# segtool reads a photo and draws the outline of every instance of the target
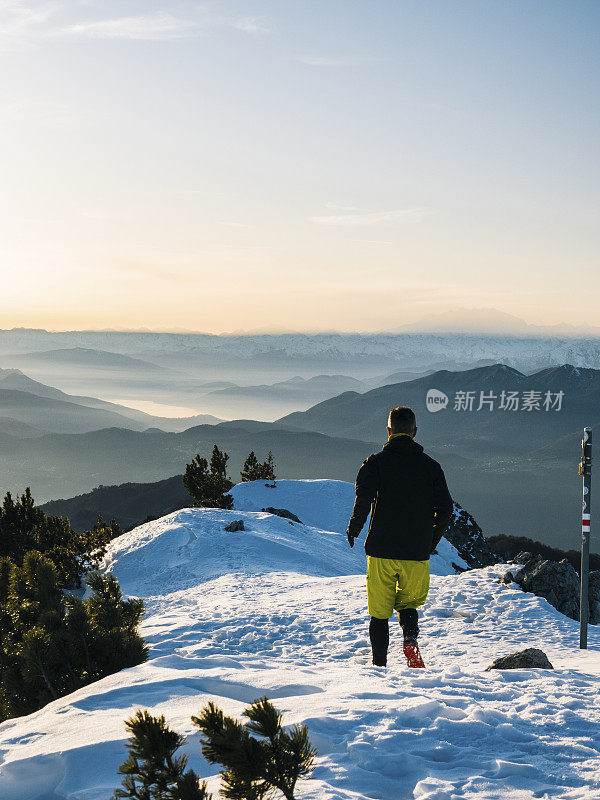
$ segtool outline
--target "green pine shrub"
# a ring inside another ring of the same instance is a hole
[[[53,562],[37,551],[26,552],[21,567],[5,557],[0,559],[0,720],[29,713],[62,696],[118,670],[138,664],[147,658],[148,649],[137,631],[144,609],[143,601],[136,599],[124,600],[115,576],[91,573],[86,581],[92,591],[87,601],[65,593],[62,588],[60,575]]]
[[[274,482],[276,480],[275,471],[275,466],[273,454],[270,450],[264,463],[259,462],[254,451],[251,451],[245,461],[240,475],[242,482],[261,480],[270,480]]]
[[[36,507],[29,488],[15,501],[8,492],[0,509],[0,720],[28,713],[86,684],[126,667],[140,663],[147,658],[147,648],[137,629],[144,611],[143,601],[136,599],[124,600],[117,581],[112,575],[101,575],[95,571],[104,555],[109,542],[122,531],[115,522],[105,523],[99,518],[91,530],[77,534],[71,527],[68,519],[47,515]],[[90,597],[84,601],[68,590],[81,587],[83,578],[92,591]]]
[[[115,520],[106,523],[99,517],[91,530],[77,534],[71,527],[68,518],[46,515],[35,503],[28,487],[22,496],[15,501],[9,491],[6,495],[0,510],[0,557],[7,557],[16,565],[22,565],[25,555],[31,551],[42,553],[56,568],[60,585],[67,588],[80,587],[82,578],[87,572],[98,567],[105,554],[108,543],[122,532]]]
[[[273,454],[270,450],[266,459],[260,466],[260,479],[263,479],[273,481],[273,485],[276,481],[275,468],[275,464]]]
[[[260,464],[253,449],[247,457],[240,473],[241,481],[246,482],[254,481],[260,479]]]
[[[113,800],[211,800],[212,796],[207,793],[205,783],[200,784],[198,777],[191,769],[186,771],[187,755],[175,756],[176,752],[186,740],[167,726],[164,716],[152,717],[147,710],[139,710],[124,723],[131,734],[128,747],[129,753],[127,760],[119,767],[119,773],[123,775],[122,788],[117,789],[113,795]]]
[[[215,443],[212,453],[210,463],[198,454],[186,467],[183,479],[184,486],[193,499],[196,507],[232,509],[233,504],[233,497],[228,493],[234,485],[227,475],[227,462],[230,456],[218,448]]]
[[[282,728],[282,715],[274,707],[267,698],[263,697],[253,702],[242,714],[250,721],[242,725],[239,721],[225,715],[212,701],[203,709],[199,717],[192,717],[192,721],[201,730],[203,744],[202,753],[209,762],[222,764],[224,768],[221,773],[223,796],[232,800],[261,800],[277,790],[288,800],[294,800],[294,792],[297,781],[310,774],[316,753],[309,740],[307,726],[295,726],[287,731]]]

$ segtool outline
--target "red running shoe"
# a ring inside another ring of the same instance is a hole
[[[404,653],[407,660],[408,667],[417,668],[424,668],[425,666],[420,653],[418,645],[415,641],[408,640],[404,642]]]

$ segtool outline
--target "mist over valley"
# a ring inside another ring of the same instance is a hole
[[[275,453],[280,477],[354,479],[361,461],[384,442],[388,409],[401,403],[414,407],[419,427],[417,438],[444,467],[453,496],[473,513],[487,535],[527,535],[553,545],[577,546],[580,484],[576,472],[581,428],[600,422],[600,344],[595,338],[525,338],[452,334],[221,336],[109,332],[50,332],[17,330],[0,332],[0,481],[15,493],[29,485],[40,503],[87,494],[100,485],[143,484],[136,495],[150,497],[153,484],[177,476],[196,453],[207,454],[215,443],[230,454],[229,470],[235,482],[248,451]],[[164,502],[154,500],[148,514],[181,502],[181,491],[170,484]],[[434,414],[426,407],[429,390],[446,395],[446,406]],[[76,507],[91,503],[90,511],[107,512],[94,494],[89,501],[79,501]],[[503,395],[521,399],[521,408],[500,407]],[[531,409],[522,404],[527,396],[538,400]],[[160,408],[162,415],[144,413],[143,408]],[[182,408],[196,413],[181,417]]]

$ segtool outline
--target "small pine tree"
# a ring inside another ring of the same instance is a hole
[[[45,687],[53,701],[59,697],[57,691],[48,673],[49,654],[52,649],[52,641],[50,635],[40,628],[32,628],[25,633],[22,640],[21,658],[22,664],[21,672],[25,684],[30,689],[35,688],[38,692]]]
[[[48,516],[35,506],[31,491],[27,489],[16,502],[8,492],[0,508],[0,720],[33,712],[51,701],[115,671],[141,663],[147,656],[147,647],[137,631],[144,608],[143,602],[137,599],[124,601],[117,580],[112,576],[91,576],[92,595],[85,601],[64,592],[65,588],[80,586],[83,575],[100,563],[109,541],[122,532],[114,520],[107,524],[99,518],[91,530],[81,534],[75,532],[66,518]]]
[[[55,699],[118,670],[138,664],[146,659],[148,648],[136,630],[145,607],[140,599],[124,600],[115,577],[94,574],[90,577],[91,597],[84,601],[62,591],[57,571],[53,563],[37,551],[31,551],[25,555],[22,566],[17,566],[8,559],[0,559],[0,720],[29,713]]]
[[[229,509],[233,507],[233,498],[228,493],[234,485],[227,475],[227,463],[229,456],[226,452],[220,451],[216,444],[214,444],[210,465],[215,506],[220,508]]]
[[[60,585],[66,588],[80,587],[82,577],[87,571],[98,567],[105,553],[107,544],[122,532],[115,520],[105,524],[100,517],[91,530],[80,534],[73,530],[68,519],[56,516],[48,516],[36,506],[29,487],[24,494],[15,502],[10,493],[6,494],[0,512],[0,557],[5,556],[20,567],[26,554],[34,550],[41,553],[55,565]]]
[[[232,718],[224,715],[223,711],[210,701],[198,717],[192,717],[192,721],[202,731],[202,754],[211,763],[221,763],[224,767],[221,773],[224,797],[234,800],[260,800],[277,788],[287,800],[294,800],[294,791],[297,780],[310,774],[316,753],[309,740],[307,726],[295,726],[288,731],[282,728],[282,716],[264,696],[253,702],[242,714],[250,720],[244,726]]]
[[[113,517],[107,524],[99,514],[96,521],[91,529],[81,534],[82,540],[82,550],[85,556],[81,559],[86,572],[98,568],[106,553],[107,545],[114,539],[122,534],[123,530]]]
[[[207,793],[206,783],[200,784],[198,777],[191,769],[186,771],[187,755],[175,756],[176,751],[184,744],[184,738],[166,725],[164,716],[152,717],[147,710],[139,710],[124,723],[131,735],[128,746],[129,754],[127,759],[119,768],[119,773],[123,775],[122,788],[115,790],[112,800],[211,800],[212,796]]]
[[[37,551],[30,551],[24,558],[22,567],[14,569],[11,577],[9,607],[13,621],[13,642],[18,643],[17,658],[22,696],[26,703],[37,707],[57,698],[73,687],[71,682],[72,672],[63,652],[63,624],[65,613],[64,595],[60,589],[57,572],[53,564]]]
[[[275,464],[273,454],[270,450],[265,461],[259,466],[260,478],[263,479],[268,480],[273,482],[273,486],[275,486],[276,477],[275,472]]]
[[[226,472],[226,466],[230,456],[215,445],[212,452],[210,463],[198,454],[186,467],[183,479],[184,486],[193,499],[196,506],[202,507],[231,509],[233,504],[233,498],[228,493],[233,485]]]
[[[90,639],[90,651],[99,677],[139,664],[146,660],[149,648],[136,630],[144,613],[144,602],[139,598],[124,600],[117,579],[111,574],[105,575],[92,571],[85,581],[92,590],[92,595],[86,602]]]
[[[260,479],[260,465],[254,451],[252,450],[247,457],[244,463],[242,470],[240,474],[242,482],[247,482]]]
[[[207,493],[207,488],[210,477],[208,467],[208,461],[204,458],[197,454],[190,463],[187,463],[183,477],[183,483],[185,488],[193,499],[196,506],[202,506]]]

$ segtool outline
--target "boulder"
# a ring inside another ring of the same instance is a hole
[[[455,501],[451,522],[443,535],[457,550],[459,554],[470,568],[477,568],[503,562],[503,558],[494,553],[488,542],[484,537],[481,529],[470,514]]]
[[[267,507],[262,509],[262,511],[302,524],[301,520],[292,512],[286,509],[279,509],[271,507]]]
[[[579,577],[570,563],[565,559],[559,562],[545,560],[540,557],[532,557],[517,571],[513,575],[514,581],[525,591],[543,597],[560,612],[573,619],[579,619]]]
[[[530,648],[496,659],[485,671],[489,671],[493,669],[528,669],[533,668],[554,669],[546,654],[541,650],[536,648]]]
[[[245,531],[244,520],[235,520],[225,526],[225,530],[229,532]]]
[[[513,563],[520,564],[524,564],[528,561],[533,558],[531,552],[521,551],[512,559]]]
[[[507,572],[503,579],[506,584],[513,580],[525,591],[543,597],[559,611],[574,620],[579,620],[580,586],[580,577],[568,560],[564,559],[559,562],[546,560],[539,556],[533,556],[529,553],[521,553],[515,558],[515,562],[521,565],[520,569]],[[591,571],[589,579],[589,624],[600,624],[600,571]]]

